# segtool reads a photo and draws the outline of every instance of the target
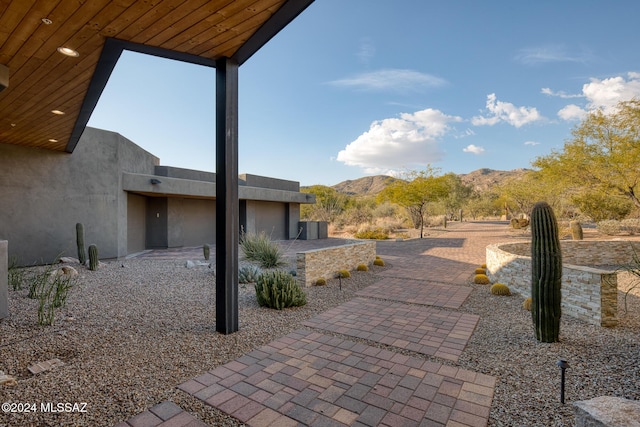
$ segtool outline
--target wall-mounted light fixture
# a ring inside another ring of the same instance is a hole
[[[161,184],[161,181],[159,179],[155,178],[151,178],[150,181],[151,184],[154,185]]]

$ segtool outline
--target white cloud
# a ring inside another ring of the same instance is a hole
[[[553,91],[549,88],[542,88],[541,93],[551,96],[558,97],[565,99],[576,98],[580,98],[584,96],[585,95],[579,94],[567,94],[567,93],[563,91],[559,91],[555,92]]]
[[[445,80],[425,73],[421,73],[413,70],[399,69],[386,69],[360,74],[348,78],[331,81],[330,84],[337,86],[367,90],[390,91],[413,91],[413,92],[428,88],[443,86],[447,83]]]
[[[485,152],[485,150],[483,147],[472,145],[474,144],[471,144],[469,145],[463,149],[463,152],[473,153],[474,154],[479,155]]]
[[[583,52],[577,55],[572,55],[568,53],[566,47],[562,45],[551,45],[547,46],[521,49],[516,56],[516,60],[524,64],[529,65],[558,62],[577,62],[581,63],[588,62],[592,55],[587,52]]]
[[[640,73],[634,72],[630,72],[625,76],[619,76],[603,79],[592,78],[589,83],[583,85],[582,90],[582,96],[587,99],[587,104],[584,108],[574,104],[570,104],[564,107],[557,113],[559,117],[567,121],[574,120],[581,120],[587,115],[589,111],[599,109],[608,114],[614,112],[619,101],[626,101],[636,98],[640,98]]]
[[[525,140],[524,145],[528,145],[533,146],[540,145],[540,143],[535,141],[526,141]]]
[[[586,115],[587,111],[575,104],[571,104],[564,107],[558,111],[557,115],[562,119],[567,121],[571,121],[575,120],[579,121],[583,119]]]
[[[471,120],[472,124],[477,126],[486,125],[491,126],[503,121],[518,128],[526,124],[542,120],[543,118],[535,107],[518,107],[510,103],[497,100],[496,95],[493,93],[487,96],[486,109],[491,113],[487,116],[474,116]]]
[[[441,159],[443,154],[438,145],[439,139],[452,130],[450,123],[463,121],[460,117],[447,115],[438,110],[426,109],[412,113],[402,113],[399,118],[390,118],[373,122],[368,130],[362,134],[338,153],[337,160],[348,165],[362,167],[366,173],[388,173],[392,171],[425,166]]]

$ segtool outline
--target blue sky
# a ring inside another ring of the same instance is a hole
[[[639,1],[599,1],[591,0],[533,1],[318,0],[240,68],[239,172],[299,181],[303,185],[332,185],[362,176],[424,169],[427,164],[446,172],[467,173],[480,168],[506,170],[529,167],[533,159],[561,147],[585,112],[598,107],[609,111],[618,101],[640,96]],[[160,164],[215,172],[215,69],[126,52],[122,55],[88,125],[118,132],[160,158]]]

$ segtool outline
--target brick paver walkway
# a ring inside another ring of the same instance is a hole
[[[495,384],[493,377],[412,357],[350,341],[305,330],[299,330],[221,367],[217,368],[183,384],[179,388],[218,408],[251,426],[294,426],[301,425],[318,426],[329,425],[402,426],[414,425],[445,426],[450,420],[465,425],[482,425],[486,422]]]
[[[479,320],[479,316],[431,307],[425,307],[397,302],[356,298],[322,314],[304,322],[304,326],[320,329],[388,345],[394,347],[444,359],[457,361]]]
[[[453,366],[462,352],[478,321],[478,316],[457,311],[472,290],[466,284],[474,269],[484,262],[486,245],[509,239],[504,223],[470,223],[456,224],[438,237],[398,242],[377,242],[377,253],[393,267],[383,271],[379,282],[359,292],[355,299],[306,321],[302,329],[181,384],[177,388],[252,426],[448,426],[452,427],[487,426],[496,378]],[[172,414],[164,423],[184,417],[184,421],[161,425],[184,427],[197,420],[170,402],[163,402]],[[154,407],[121,426],[158,426],[160,417],[154,411]],[[307,250],[325,242],[297,242],[288,246],[289,251]],[[410,350],[425,357],[401,355],[401,350]],[[187,256],[197,255],[202,248],[191,248]],[[168,252],[155,257],[172,255]]]

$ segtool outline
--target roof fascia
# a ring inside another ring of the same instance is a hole
[[[313,3],[314,0],[288,0],[240,47],[232,57],[240,66],[244,63],[278,33],[290,23],[309,6]]]

